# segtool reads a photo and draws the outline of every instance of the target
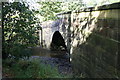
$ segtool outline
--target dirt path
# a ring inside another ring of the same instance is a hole
[[[60,55],[59,55],[56,57],[51,56],[52,53],[52,55],[56,54],[54,55],[61,54],[66,54],[63,52],[58,51],[60,52],[54,52],[54,53],[49,50],[41,48],[42,47],[37,47],[33,49],[33,53],[34,51],[33,56],[30,57],[30,59],[32,59],[36,58],[40,59],[41,62],[45,64],[49,64],[53,67],[55,67],[55,65],[58,69],[60,73],[65,74],[72,75],[72,69],[71,64],[68,57],[65,56],[67,55],[62,56],[62,59]]]
[[[72,75],[72,70],[71,63],[66,59],[55,58],[47,57],[35,56],[31,56],[30,60],[31,59],[36,59],[34,58],[40,59],[41,63],[46,64],[52,65],[50,66],[53,67],[57,67],[59,72],[62,74],[67,75]]]

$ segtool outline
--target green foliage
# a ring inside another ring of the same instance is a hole
[[[4,25],[3,34],[3,54],[4,52],[3,56],[6,52],[6,54],[9,54],[19,57],[21,57],[19,56],[25,53],[20,54],[22,53],[20,52],[28,47],[34,46],[37,45],[37,36],[35,32],[36,23],[36,19],[37,19],[34,15],[34,14],[30,9],[29,11],[29,6],[24,3],[16,2],[11,3],[5,2],[3,4],[3,27]]]
[[[75,2],[55,2],[57,1],[53,2],[54,1],[46,2],[38,2],[41,6],[39,10],[34,12],[36,12],[36,14],[40,14],[40,16],[44,19],[41,21],[55,20],[59,18],[56,16],[56,13],[60,13],[69,11],[79,9],[83,6],[84,6],[82,0]]]
[[[85,6],[82,1],[83,0],[78,0],[80,1],[69,2],[68,5],[68,9],[73,11],[74,10],[78,10],[82,7]]]
[[[29,61],[24,60],[20,60],[16,62],[12,60],[6,59],[8,60],[4,60],[3,68],[3,72],[4,76],[3,74],[4,78],[7,74],[7,78],[63,78],[63,77],[65,78],[66,76],[61,75],[58,71],[56,67],[52,68],[50,65],[46,64],[39,63],[41,62],[37,59],[36,59]],[[11,64],[12,61],[13,64],[10,66],[7,64]]]
[[[41,6],[38,12],[37,10],[36,13],[39,13],[43,18],[44,16],[43,21],[51,20],[53,20],[57,19],[56,14],[54,13],[58,13],[62,11],[61,4],[63,2],[54,2],[50,1],[52,2],[38,2]]]

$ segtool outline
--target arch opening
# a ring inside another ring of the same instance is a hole
[[[67,53],[67,48],[65,44],[65,40],[64,39],[59,31],[55,31],[52,37],[52,40],[50,46],[50,50],[53,51],[66,51]]]

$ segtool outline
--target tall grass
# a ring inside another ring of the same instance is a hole
[[[65,76],[64,76],[58,72],[57,67],[54,67],[54,68],[47,64],[44,64],[40,63],[40,60],[36,59],[29,61],[31,60],[20,60],[16,61],[8,59],[6,60],[4,60],[3,63],[3,74],[4,78],[6,76],[8,78],[65,78]]]

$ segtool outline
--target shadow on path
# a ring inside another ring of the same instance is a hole
[[[69,58],[63,57],[63,54],[62,57],[58,54],[61,54],[65,52],[63,51],[56,51],[54,52],[47,49],[45,49],[41,47],[36,47],[34,48],[33,49],[33,53],[31,54],[34,54],[30,57],[30,61],[32,59],[40,59],[40,63],[41,62],[44,64],[48,64],[52,66],[53,67],[57,67],[59,72],[65,75],[72,75],[72,69],[70,61],[67,59]],[[52,57],[51,55],[52,53]],[[57,55],[59,56],[56,56]]]

